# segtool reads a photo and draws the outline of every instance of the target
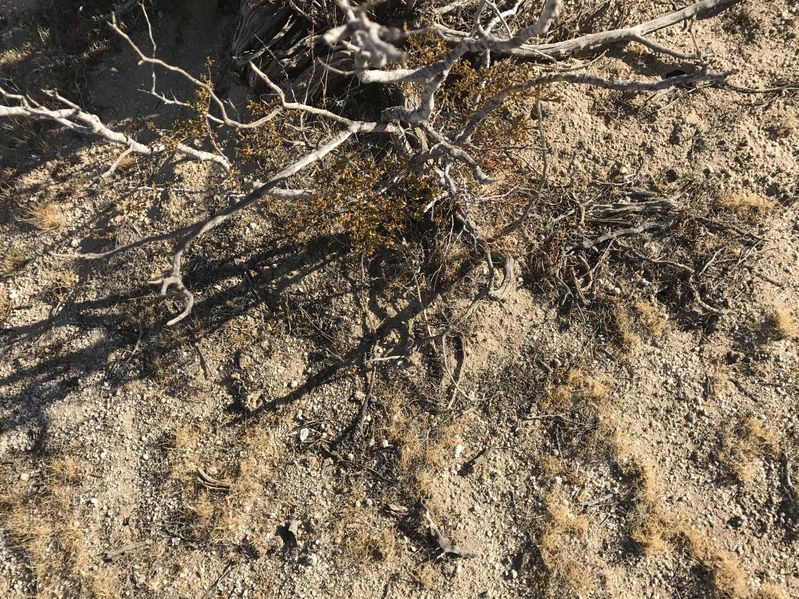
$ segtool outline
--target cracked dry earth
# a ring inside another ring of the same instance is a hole
[[[727,234],[746,239],[727,254],[706,235],[702,267],[728,274],[697,297],[676,301],[652,264],[604,269],[585,305],[566,310],[555,292],[542,287],[534,258],[526,259],[504,300],[480,303],[448,347],[449,360],[461,370],[456,390],[439,353],[429,347],[407,352],[439,313],[461,314],[471,302],[481,266],[421,310],[413,281],[401,278],[398,258],[352,259],[335,239],[287,239],[264,208],[242,215],[192,250],[190,279],[198,299],[192,318],[169,329],[162,322],[179,307],[148,284],[167,268],[162,248],[148,247],[95,264],[62,257],[87,243],[108,243],[159,230],[205,200],[168,191],[134,190],[140,166],[121,170],[110,185],[96,182],[116,156],[111,149],[48,130],[25,134],[2,148],[0,317],[0,597],[446,597],[799,598],[799,99],[794,92],[748,94],[713,88],[687,89],[633,98],[564,86],[544,108],[554,189],[586,204],[629,183],[672,199],[683,210],[708,209]],[[735,68],[737,84],[756,88],[799,79],[799,16],[794,2],[745,3],[692,27],[697,44],[723,68]],[[148,78],[121,49],[109,49],[84,74],[85,102],[111,124],[147,116],[154,104],[135,92]],[[37,35],[21,2],[3,23],[3,69],[36,54]],[[605,54],[596,65],[607,78],[655,75],[669,67],[643,51]],[[185,46],[163,49],[178,58],[196,55],[189,45],[205,46],[218,19],[210,2]],[[212,183],[206,168],[183,162],[158,175],[188,188]],[[28,207],[55,201],[64,221],[51,231],[32,227]],[[687,32],[676,28],[660,33],[657,40],[685,50],[693,44]],[[669,8],[633,1],[630,17],[635,23]],[[443,555],[430,524],[456,549],[471,556]],[[642,249],[654,257],[668,242],[651,238]]]

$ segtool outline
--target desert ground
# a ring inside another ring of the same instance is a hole
[[[171,327],[165,324],[180,308],[180,298],[160,296],[157,281],[169,268],[169,246],[151,243],[98,261],[74,258],[185,225],[226,206],[229,183],[214,166],[174,157],[126,157],[110,176],[103,176],[120,153],[113,145],[44,122],[0,121],[0,597],[606,598],[795,598],[799,596],[799,12],[796,2],[745,0],[707,19],[658,31],[656,41],[687,52],[696,47],[738,87],[685,86],[644,94],[554,84],[541,100],[542,114],[517,121],[532,141],[515,153],[538,165],[538,122],[546,136],[548,184],[537,191],[526,226],[502,249],[518,262],[503,298],[474,301],[488,268],[455,242],[439,273],[426,272],[413,241],[360,251],[338,231],[303,224],[304,213],[272,199],[239,214],[198,242],[187,255],[187,280],[197,298],[191,316]],[[181,113],[148,95],[151,73],[120,40],[64,3],[0,0],[0,82],[23,91],[57,88],[112,127],[141,136],[171,128]],[[221,65],[236,13],[216,2],[174,2],[151,9],[152,27],[160,58],[199,74],[210,59]],[[641,22],[680,7],[680,2],[566,2],[553,38]],[[593,56],[592,70],[610,79],[653,78],[682,67],[680,61],[634,45]],[[474,209],[477,215],[517,214],[526,202],[491,189]],[[236,192],[245,193],[277,167],[266,160],[241,173]],[[235,77],[227,82],[230,101],[244,111],[252,91]],[[148,30],[134,13],[126,23],[132,39],[145,45]],[[176,76],[161,78],[179,96],[191,93]],[[655,231],[640,225],[644,214],[661,224]]]

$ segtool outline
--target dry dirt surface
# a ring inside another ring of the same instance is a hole
[[[707,20],[662,31],[656,40],[687,52],[696,46],[746,91],[697,86],[641,95],[559,86],[543,102],[550,180],[515,251],[520,265],[504,299],[484,301],[440,343],[420,342],[467,310],[486,272],[482,263],[442,273],[446,291],[421,288],[402,248],[358,257],[339,236],[297,236],[284,226],[271,203],[243,213],[199,243],[188,257],[187,278],[198,299],[191,317],[171,328],[163,325],[181,306],[148,282],[163,276],[170,258],[161,244],[93,263],[68,257],[186,224],[193,214],[218,210],[228,200],[213,193],[180,193],[179,188],[207,190],[219,184],[211,168],[184,161],[126,160],[110,180],[99,177],[117,157],[116,149],[42,124],[0,124],[0,597],[22,597],[375,597],[758,598],[799,598],[799,9],[794,1],[744,1]],[[170,116],[145,92],[150,76],[123,45],[106,37],[92,46],[90,29],[52,15],[54,3],[0,1],[0,78],[26,86],[58,85],[110,124],[127,131]],[[152,15],[161,57],[196,70],[223,55],[234,17],[215,2],[179,3]],[[602,53],[593,68],[608,78],[656,77],[680,67],[680,60],[654,56],[642,47]],[[552,277],[564,240],[593,238],[634,221],[630,205],[669,221],[668,233],[626,235],[598,241]],[[670,2],[588,2],[633,24],[674,9]],[[228,97],[244,103],[248,90],[232,80]],[[562,27],[582,27],[568,20],[580,2],[567,2]],[[500,199],[479,209],[509,209]]]

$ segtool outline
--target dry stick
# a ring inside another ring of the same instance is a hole
[[[666,53],[679,58],[686,58],[694,56],[674,51],[644,39],[646,35],[690,19],[703,19],[711,12],[721,9],[726,9],[742,0],[703,0],[685,8],[632,27],[590,34],[561,42],[536,45],[505,46],[493,45],[490,50],[505,54],[532,59],[548,58],[553,59],[560,59],[589,50],[595,50],[618,44],[626,44],[632,42],[644,43],[653,50]],[[468,34],[439,26],[438,31],[447,41],[458,43],[468,38]]]
[[[216,592],[218,586],[224,577],[227,576],[232,569],[234,565],[234,561],[229,561],[225,567],[219,575],[214,581],[212,585],[207,589],[200,599],[210,599]]]
[[[242,129],[257,128],[275,117],[274,112],[267,115],[250,123],[242,123],[230,118],[222,101],[215,93],[213,86],[193,76],[184,69],[167,63],[160,59],[147,56],[117,24],[116,18],[112,18],[110,25],[112,30],[125,40],[137,56],[140,64],[147,64],[159,67],[179,75],[201,89],[208,93],[210,99],[220,111],[221,118],[206,113],[206,118],[218,124],[224,124]],[[159,99],[163,99],[160,95],[156,95]]]
[[[454,377],[453,371],[449,368],[446,341],[449,332],[445,332],[440,336],[442,351],[442,360],[444,369],[453,386],[451,397],[447,405],[447,410],[450,410],[459,392],[468,402],[474,400],[469,394],[464,391],[460,385],[465,365],[466,353],[462,338],[461,343],[463,358],[459,367],[457,367],[457,378]]]
[[[178,229],[140,239],[103,252],[91,253],[53,253],[54,256],[67,258],[90,259],[88,260],[102,259],[140,247],[162,241],[166,241],[190,232],[204,221]],[[262,196],[269,196],[281,199],[304,200],[310,199],[314,193],[309,190],[300,190],[276,188],[263,190]],[[203,190],[192,190],[170,189],[170,191],[189,193],[209,193]],[[245,199],[251,194],[232,194],[228,197],[236,196]],[[262,189],[258,188],[256,192]]]
[[[636,80],[628,80],[614,81],[583,73],[575,73],[567,72],[546,74],[515,85],[510,86],[492,96],[464,127],[455,140],[460,145],[468,143],[480,123],[506,100],[512,94],[549,84],[559,82],[589,86],[616,91],[633,92],[659,91],[681,85],[703,81],[723,81],[732,73],[728,72],[715,72],[702,69],[696,72],[651,82]]]
[[[382,133],[393,132],[394,126],[387,124],[352,122],[351,126],[337,135],[321,147],[298,160],[275,175],[267,182],[246,195],[239,201],[212,217],[180,230],[150,237],[102,253],[76,254],[67,256],[86,259],[100,259],[154,242],[167,240],[184,233],[186,234],[176,245],[176,250],[173,256],[173,267],[169,275],[161,280],[161,294],[165,295],[172,285],[186,298],[186,306],[179,315],[167,322],[168,326],[175,324],[188,316],[194,306],[194,296],[185,286],[181,275],[183,253],[190,244],[221,224],[234,214],[252,205],[267,195],[288,195],[293,198],[297,193],[304,194],[305,192],[293,192],[293,190],[275,190],[277,185],[333,151],[355,133]]]
[[[583,250],[587,250],[606,241],[614,240],[619,237],[640,234],[647,230],[658,228],[663,228],[666,224],[657,222],[644,223],[637,227],[633,227],[615,230],[593,239],[586,239],[575,245]]]
[[[338,3],[346,12],[348,19],[346,24],[329,31],[324,37],[325,41],[332,46],[339,44],[354,50],[355,74],[362,83],[401,83],[420,82],[424,84],[417,107],[412,109],[396,106],[386,109],[383,116],[387,121],[402,121],[412,124],[420,124],[428,120],[434,111],[436,94],[447,79],[451,69],[467,52],[519,46],[534,36],[545,34],[559,13],[562,0],[547,0],[537,21],[519,32],[513,38],[502,40],[486,37],[485,31],[481,38],[466,36],[444,58],[428,65],[410,69],[382,70],[387,64],[399,62],[405,55],[391,43],[399,38],[395,30],[370,21],[363,10],[354,11],[345,0]],[[483,7],[482,3],[474,15],[475,29],[479,28],[478,18]]]
[[[515,259],[511,256],[503,256],[505,261],[503,272],[503,283],[496,289],[492,286],[488,288],[488,297],[491,299],[498,300],[503,299],[509,289],[514,277],[515,265]],[[493,270],[494,267],[491,250],[487,249],[486,254],[486,258],[488,262],[489,269]]]
[[[189,245],[224,222],[235,213],[248,207],[258,201],[274,187],[284,180],[300,171],[309,165],[319,160],[337,148],[357,131],[349,129],[340,133],[323,146],[282,170],[266,183],[252,192],[236,203],[211,218],[196,224],[188,235],[178,242],[173,258],[173,265],[171,273],[163,279],[160,293],[164,296],[172,285],[186,298],[186,305],[183,311],[177,316],[167,322],[167,326],[173,325],[187,317],[193,308],[194,302],[194,295],[186,288],[182,278],[182,260],[184,252]]]
[[[34,102],[29,98],[24,98],[8,92],[0,87],[0,93],[3,97],[20,101],[22,105],[16,106],[0,106],[0,118],[6,117],[11,118],[16,117],[37,120],[48,120],[56,122],[66,128],[79,133],[95,135],[113,143],[126,146],[126,151],[144,155],[152,155],[163,152],[169,149],[164,145],[148,146],[137,141],[125,134],[112,130],[105,125],[98,116],[85,111],[75,104],[55,92],[48,93],[51,97],[68,106],[68,108],[56,109],[46,108]],[[230,165],[225,157],[193,148],[181,143],[176,146],[176,150],[200,161],[213,162],[220,165],[226,170],[230,170]],[[122,157],[115,162],[117,166]]]
[[[444,557],[449,555],[457,557],[471,558],[477,555],[471,552],[465,551],[447,539],[432,519],[429,509],[425,509],[425,517],[431,537],[434,539],[441,552],[440,557]]]
[[[525,223],[530,213],[535,202],[541,195],[546,185],[548,165],[548,159],[547,142],[543,126],[543,118],[541,106],[541,100],[537,98],[536,103],[537,128],[540,141],[542,157],[542,169],[541,178],[537,194],[533,195],[528,202],[522,214],[513,222],[503,229],[495,239],[504,237],[516,230]]]
[[[710,305],[705,302],[695,282],[696,271],[691,267],[675,261],[650,257],[625,244],[619,244],[625,249],[631,252],[638,257],[654,264],[662,264],[675,267],[685,271],[688,275],[686,282],[694,297],[699,306],[712,313],[718,314],[722,311]]]
[[[420,126],[428,135],[434,139],[437,143],[427,151],[416,156],[415,160],[422,164],[428,161],[435,159],[443,154],[447,154],[456,160],[464,163],[472,172],[477,180],[482,184],[489,184],[495,181],[494,179],[485,174],[475,159],[470,156],[466,151],[450,142],[441,134],[426,123],[421,123]]]
[[[166,105],[175,105],[190,109],[192,104],[174,99],[170,99],[157,91],[157,85],[156,64],[151,64],[151,87],[150,91],[144,90],[139,91],[145,91]],[[140,8],[146,23],[149,37],[152,47],[152,58],[156,58],[157,50],[157,45],[153,33],[152,25],[147,11],[143,3],[139,2]]]
[[[780,93],[786,91],[795,91],[799,90],[799,82],[788,84],[780,86],[776,86],[765,88],[754,88],[736,85],[727,82],[721,89],[729,89],[740,93],[757,94]]]
[[[316,115],[332,120],[351,128],[360,128],[377,127],[378,123],[366,121],[356,121],[324,109],[312,106],[307,104],[287,101],[284,91],[278,86],[263,72],[251,61],[249,66],[257,76],[263,80],[267,85],[277,96],[283,108]],[[403,133],[402,129],[395,125],[389,124],[381,124],[381,131],[388,133]]]

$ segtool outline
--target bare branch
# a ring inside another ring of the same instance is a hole
[[[624,44],[636,41],[641,42],[644,37],[652,33],[690,19],[702,19],[722,9],[728,8],[742,0],[702,0],[682,9],[632,27],[590,34],[561,42],[536,45],[523,44],[519,45],[507,44],[491,46],[491,50],[500,53],[534,60],[543,58],[560,59],[589,51],[596,51],[618,44]],[[466,33],[439,26],[438,31],[449,42],[460,43],[470,36]],[[663,53],[664,47],[651,42],[647,44],[650,48]],[[668,54],[682,58],[688,56],[668,50]]]
[[[173,258],[172,272],[162,280],[161,292],[164,296],[172,285],[186,298],[186,304],[183,311],[166,324],[171,326],[187,317],[191,311],[194,303],[194,295],[185,287],[182,277],[182,259],[185,251],[189,245],[224,222],[234,214],[248,207],[258,201],[281,182],[300,171],[309,165],[321,159],[345,142],[356,131],[346,130],[333,138],[323,146],[292,164],[282,170],[266,183],[246,196],[238,202],[209,219],[195,224],[189,234],[178,242]]]
[[[128,135],[113,130],[103,124],[100,118],[93,114],[86,112],[70,101],[56,93],[49,94],[55,99],[70,107],[61,109],[49,109],[37,104],[29,98],[20,100],[21,96],[10,93],[0,87],[0,95],[6,98],[20,101],[22,105],[16,106],[0,106],[0,118],[7,117],[13,117],[37,120],[50,120],[68,129],[84,134],[95,135],[113,143],[123,145],[131,152],[144,155],[150,155],[165,152],[168,148],[163,144],[149,146],[138,142]],[[230,170],[230,164],[224,156],[214,154],[193,148],[183,143],[178,143],[176,150],[197,160],[219,164],[226,170]]]

